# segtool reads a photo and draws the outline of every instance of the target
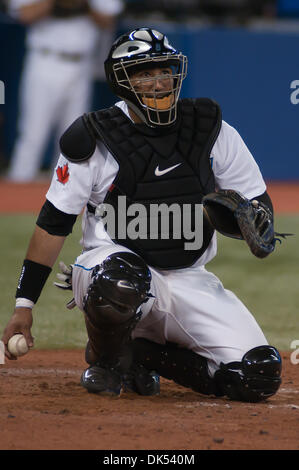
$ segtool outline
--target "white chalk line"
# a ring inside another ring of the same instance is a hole
[[[211,402],[213,403],[207,402],[191,402],[193,403],[183,404],[176,404],[173,406],[180,408],[186,408],[186,409],[190,408],[192,409],[200,407],[220,407],[224,408],[231,409],[234,407],[237,402],[234,402],[234,405],[220,403]],[[264,406],[271,409],[280,408],[289,408],[295,410],[299,410],[299,405],[291,404],[293,403],[283,404],[268,404],[266,403],[262,405]],[[253,409],[256,410],[256,405],[248,403],[243,403],[245,406]]]
[[[27,369],[17,368],[0,368],[0,376],[16,376],[14,377],[23,376],[64,376],[68,375],[75,376],[82,374],[84,368],[75,370],[76,369],[44,368]]]

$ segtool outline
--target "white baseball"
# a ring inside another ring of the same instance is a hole
[[[25,338],[22,334],[16,334],[10,338],[7,346],[10,353],[16,357],[24,355],[28,352],[29,349]]]

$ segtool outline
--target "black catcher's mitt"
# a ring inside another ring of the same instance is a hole
[[[253,254],[262,259],[274,251],[276,241],[273,223],[273,216],[269,208],[261,202],[256,200],[251,201],[235,190],[219,190],[218,192],[207,194],[203,199],[204,212],[214,229],[227,236],[245,240]]]

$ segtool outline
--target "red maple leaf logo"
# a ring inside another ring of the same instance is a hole
[[[63,167],[59,166],[56,171],[58,181],[63,184],[65,184],[68,182],[69,178],[68,164],[65,164]]]

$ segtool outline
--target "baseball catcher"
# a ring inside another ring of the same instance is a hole
[[[217,277],[205,267],[217,254],[217,232],[245,241],[254,255],[262,259],[274,251],[276,239],[273,223],[273,207],[258,165],[236,129],[223,120],[219,104],[208,98],[180,99],[180,91],[187,72],[187,57],[173,46],[162,32],[148,28],[140,28],[123,35],[115,41],[105,63],[107,82],[119,100],[112,107],[91,112],[77,118],[60,138],[61,153],[23,264],[16,295],[16,308],[4,332],[3,341],[6,346],[10,337],[17,332],[23,333],[31,345],[32,311],[62,247],[78,216],[83,211],[83,250],[70,267],[61,263],[60,286],[73,291],[73,299],[67,306],[80,308],[84,316],[88,338],[85,355],[88,366],[82,374],[81,384],[89,393],[118,395],[128,390],[143,395],[157,395],[160,391],[159,376],[165,377],[205,395],[226,396],[233,400],[256,402],[267,399],[276,393],[281,383],[281,357],[275,346],[270,345],[253,315],[236,295],[225,288]],[[189,243],[199,232],[202,236],[199,244]],[[6,349],[7,358],[13,358]]]

